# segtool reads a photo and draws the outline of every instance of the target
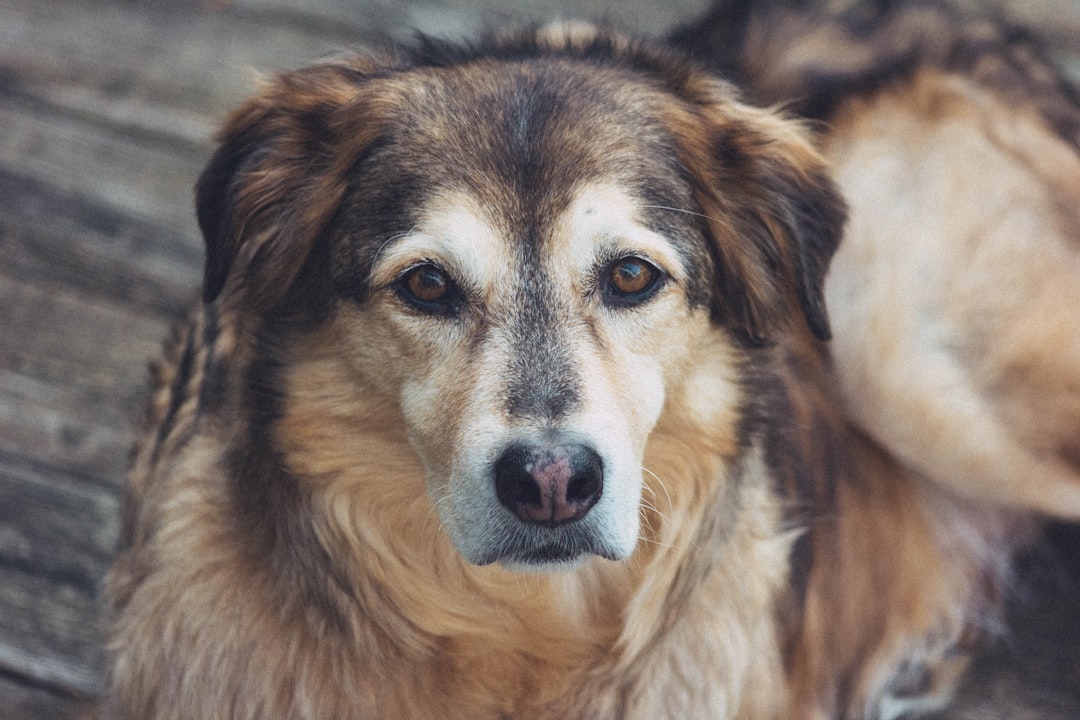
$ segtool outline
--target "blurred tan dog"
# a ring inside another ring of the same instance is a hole
[[[1025,48],[996,35],[969,66],[918,53],[884,83],[809,85],[808,104],[827,98],[831,129],[820,140],[851,206],[851,225],[827,285],[825,271],[841,237],[845,204],[802,124],[743,103],[730,85],[668,51],[582,26],[556,26],[462,47],[427,41],[391,57],[347,57],[277,77],[232,116],[198,188],[199,220],[208,246],[203,301],[164,362],[128,484],[123,550],[109,578],[112,664],[104,718],[893,718],[944,704],[980,629],[992,622],[1011,554],[1036,510],[1079,518],[1080,330],[1068,321],[1080,281],[1076,236],[1079,178],[1073,101]],[[739,23],[718,23],[723,11],[675,43],[699,50],[718,26],[741,28],[739,53],[712,59],[769,101],[792,98],[803,74],[841,57],[812,33],[781,42],[761,29],[799,27],[738,12]],[[984,60],[1045,81],[1031,88],[982,72]],[[817,33],[850,33],[843,14],[819,19]],[[954,21],[950,42],[967,47],[966,25]],[[826,296],[837,334],[830,352]]]
[[[821,125],[819,141],[851,210],[844,243],[834,259],[827,294],[834,335],[831,351],[850,411],[861,426],[909,466],[966,495],[1075,519],[1080,517],[1080,330],[1073,311],[1080,303],[1080,94],[1048,61],[1039,43],[1024,29],[965,14],[947,3],[918,0],[875,4],[842,0],[800,10],[773,3],[732,3],[718,8],[703,22],[676,33],[673,41],[738,80],[755,104],[783,103]]]

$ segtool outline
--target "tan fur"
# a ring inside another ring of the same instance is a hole
[[[845,244],[834,260],[830,297],[835,333],[834,352],[849,407],[860,423],[912,466],[965,494],[1075,519],[1080,517],[1080,393],[1080,333],[1069,309],[1080,303],[1080,157],[1029,107],[1013,107],[1003,97],[955,76],[927,71],[903,87],[854,105],[837,116],[825,142],[853,211]]]
[[[971,3],[906,1],[881,5],[840,0],[789,7],[779,3],[720,3],[702,25],[681,30],[675,40],[744,79],[748,95],[760,103],[784,103],[821,121],[821,146],[834,167],[850,208],[849,227],[831,270],[828,291],[838,375],[851,416],[865,431],[911,467],[966,495],[1070,519],[1080,518],[1080,392],[1080,335],[1069,311],[1080,299],[1080,111],[1077,94],[1030,32],[988,16]]]
[[[1060,468],[1075,460],[1076,393],[1061,393],[1044,413],[1045,374],[1075,384],[1074,331],[1050,312],[1080,285],[1053,268],[1077,250],[1065,238],[1076,210],[1059,199],[1079,174],[1072,160],[1044,160],[1058,141],[1035,114],[1006,111],[992,93],[935,69],[844,106],[821,144],[852,204],[851,242],[842,245],[828,290],[837,339],[830,355],[823,279],[843,224],[842,202],[802,124],[740,103],[729,85],[661,51],[575,24],[501,39],[480,52],[422,47],[410,61],[346,57],[275,79],[232,117],[199,187],[200,221],[208,246],[204,299],[163,363],[127,486],[123,549],[109,577],[112,664],[103,718],[733,718],[890,718],[943,706],[984,626],[993,624],[1012,549],[1026,538],[1030,507],[1073,515],[1070,470],[1021,486],[1009,472],[952,471],[978,447],[957,432],[1006,422],[997,454],[1018,466]],[[556,439],[587,445],[603,459],[603,492],[584,516],[565,525],[533,527],[493,488],[508,446]],[[1043,265],[997,267],[996,258],[1018,252],[1009,225],[981,237],[977,203],[958,215],[929,205],[889,163],[949,180],[965,158],[956,137],[972,138],[974,168],[1017,179],[998,185],[1003,218],[1039,228]],[[934,295],[906,259],[905,197],[948,226],[925,252],[948,279]],[[932,388],[934,351],[959,349],[960,390],[993,409],[970,420]],[[665,278],[645,300],[611,296],[604,269],[627,257],[645,261]],[[416,267],[437,268],[460,292],[439,305],[409,295],[403,284]],[[936,331],[936,322],[950,325],[950,342],[920,349],[911,374],[900,348]],[[552,537],[587,547],[564,558],[548,547]],[[937,416],[942,428],[931,440],[909,430]],[[996,249],[973,267],[965,241]],[[898,309],[896,294],[923,304]],[[890,272],[866,290],[862,277]]]

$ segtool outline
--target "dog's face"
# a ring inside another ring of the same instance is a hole
[[[380,367],[380,386],[394,389],[414,445],[427,470],[428,489],[450,536],[465,557],[476,563],[549,564],[569,561],[589,553],[616,559],[629,555],[637,540],[642,456],[646,440],[663,407],[666,389],[681,367],[694,334],[709,325],[708,312],[688,299],[694,259],[649,223],[645,200],[631,195],[624,184],[583,183],[580,188],[560,188],[564,204],[534,218],[531,226],[514,227],[516,218],[464,188],[438,192],[421,202],[415,224],[381,248],[372,264],[370,301],[344,309],[342,320],[360,329],[376,324],[387,341],[371,346],[359,335],[354,357],[358,372]]]
[[[395,409],[425,470],[428,493],[450,539],[469,562],[536,568],[569,564],[589,554],[619,560],[632,554],[638,538],[644,450],[663,412],[690,414],[681,385],[703,361],[719,364],[712,376],[730,386],[708,395],[709,402],[734,408],[744,401],[731,360],[707,349],[773,343],[799,321],[825,337],[821,279],[843,219],[840,205],[815,154],[788,124],[732,103],[724,86],[661,57],[630,50],[622,40],[537,37],[501,57],[447,58],[399,69],[331,64],[287,76],[233,117],[225,142],[200,183],[200,219],[208,244],[206,299],[233,298],[243,314],[333,330],[342,362]]]

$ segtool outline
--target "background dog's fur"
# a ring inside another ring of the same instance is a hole
[[[397,413],[376,394],[359,394],[355,379],[335,359],[341,350],[319,252],[332,252],[327,235],[346,187],[343,174],[377,133],[378,123],[363,127],[332,160],[320,148],[332,108],[354,100],[356,78],[384,72],[379,64],[358,60],[282,77],[232,119],[224,146],[202,182],[202,224],[208,239],[207,306],[187,329],[162,372],[147,435],[132,473],[126,524],[129,547],[112,578],[113,598],[122,610],[114,638],[116,711],[133,717],[215,715],[228,706],[232,715],[513,716],[688,716],[718,712],[736,717],[894,716],[907,706],[939,701],[963,660],[955,647],[988,618],[1018,521],[987,505],[961,499],[906,471],[838,416],[829,367],[812,333],[826,334],[812,286],[819,281],[839,216],[826,214],[809,230],[769,217],[766,243],[779,242],[780,263],[812,268],[804,278],[783,274],[778,288],[767,264],[730,246],[717,249],[733,272],[710,308],[720,339],[702,348],[746,354],[745,406],[717,405],[708,431],[692,422],[689,398],[670,404],[647,455],[647,467],[664,468],[665,492],[655,487],[647,538],[630,568],[615,570],[598,563],[569,575],[515,579],[462,564],[427,525],[421,469],[387,418]],[[771,139],[771,149],[735,136],[746,152],[771,152],[768,180],[781,187],[769,200],[827,208],[832,201],[817,158],[790,126],[726,103],[719,104]],[[705,126],[682,124],[686,163],[709,214],[738,222],[733,208],[708,204],[752,199],[755,185],[731,186],[718,198]],[[707,97],[717,89],[664,56],[612,47],[614,56],[644,60]],[[444,570],[439,586],[405,561],[423,537],[430,566]],[[734,464],[743,479],[726,489],[715,482]],[[371,489],[362,475],[369,468],[393,480]],[[1006,491],[1001,499],[1023,505],[1029,498]],[[574,36],[575,53],[590,46],[585,36]],[[915,88],[901,76],[889,90]],[[704,355],[690,358],[690,368],[706,366]],[[269,142],[278,156],[263,164]],[[801,539],[787,530],[809,524]]]
[[[781,3],[720,3],[705,21],[675,32],[671,41],[735,77],[755,103],[782,105],[820,123],[820,142],[853,209],[843,248],[834,261],[828,297],[834,330],[833,354],[849,411],[865,430],[911,467],[967,495],[1074,519],[1080,518],[1080,337],[1067,309],[1080,301],[1080,220],[1076,200],[1080,191],[1080,98],[1031,33],[963,5],[916,1],[881,3],[836,2],[798,6]]]

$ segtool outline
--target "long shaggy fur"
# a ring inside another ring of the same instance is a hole
[[[885,3],[720,3],[702,23],[675,32],[672,42],[739,79],[755,103],[782,103],[819,123],[819,141],[853,210],[841,252],[834,258],[828,296],[836,337],[832,348],[849,414],[904,463],[964,494],[1072,519],[1080,518],[1080,434],[1080,339],[1067,308],[1080,299],[1080,214],[1076,210],[1080,184],[1080,94],[1049,59],[1049,53],[1028,30],[972,10],[968,5],[911,0]]]
[[[167,350],[127,483],[122,550],[108,578],[112,661],[102,718],[172,718],[899,718],[945,705],[973,645],[994,624],[1012,553],[1041,513],[1079,518],[1080,333],[1068,320],[1078,295],[1076,105],[1066,85],[1019,34],[952,15],[943,31],[918,3],[828,12],[735,2],[671,40],[744,84],[749,98],[802,111],[816,127],[746,104],[731,84],[675,53],[582,25],[552,26],[460,47],[429,40],[390,56],[349,56],[276,77],[231,116],[196,192],[207,250],[203,302]],[[585,494],[566,468],[584,453],[598,458],[586,511],[557,522],[559,492]],[[521,470],[541,489],[535,500],[506,490],[505,464],[528,447],[537,461]]]

